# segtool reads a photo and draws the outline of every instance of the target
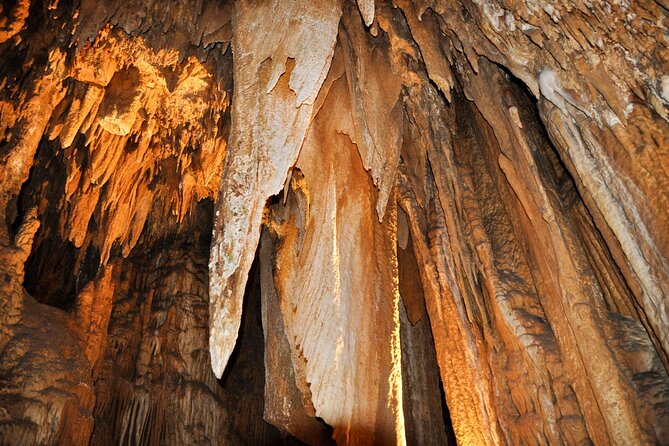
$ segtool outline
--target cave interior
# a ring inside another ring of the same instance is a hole
[[[7,0],[0,7],[0,445],[669,445],[669,3],[665,0],[165,0]]]

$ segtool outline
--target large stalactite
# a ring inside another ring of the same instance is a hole
[[[669,5],[666,1],[508,0],[234,0],[166,1],[12,0],[0,8],[0,444],[198,444],[409,444],[510,445],[531,444],[669,444],[669,181]]]

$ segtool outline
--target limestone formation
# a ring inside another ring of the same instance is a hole
[[[664,0],[522,0],[110,0],[14,0],[0,5],[0,444],[389,445],[669,445],[669,4]]]

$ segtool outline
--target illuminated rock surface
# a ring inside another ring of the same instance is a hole
[[[669,56],[669,5],[664,1],[359,0],[115,1],[16,0],[2,3],[0,19],[0,444],[224,444],[454,444],[465,445],[576,444],[669,444]]]

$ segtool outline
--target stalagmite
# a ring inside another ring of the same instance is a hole
[[[388,445],[669,444],[669,181],[669,5],[666,1],[354,0],[47,1],[17,0],[0,5],[0,444]]]

